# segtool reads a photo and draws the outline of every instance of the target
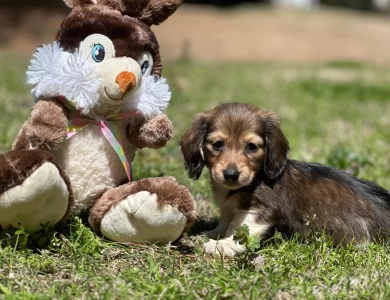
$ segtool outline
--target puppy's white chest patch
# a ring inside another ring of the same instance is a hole
[[[102,133],[100,127],[94,124],[88,124],[83,129],[63,143],[60,149],[52,153],[58,162],[70,179],[75,199],[75,204],[74,211],[76,214],[90,207],[98,197],[108,189],[118,185],[127,177],[126,172],[118,155]],[[125,142],[124,149],[125,153],[130,163],[136,150],[134,146]],[[126,122],[118,122],[118,130],[123,138],[126,136]]]

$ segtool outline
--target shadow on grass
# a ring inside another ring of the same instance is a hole
[[[44,249],[59,253],[69,252],[76,253],[79,255],[86,255],[97,256],[105,246],[102,239],[101,239],[94,233],[90,227],[86,226],[84,221],[78,217],[73,217],[65,221],[52,226],[48,224],[42,225],[42,229],[33,233],[28,232],[21,226],[18,228],[0,229],[0,248],[9,246],[18,250],[29,250],[35,253],[39,253]]]
[[[216,217],[201,216],[199,217],[198,217],[194,224],[189,231],[188,234],[190,236],[200,235],[202,232],[211,230],[215,228],[218,224],[218,218]]]
[[[32,233],[27,232],[21,225],[19,228],[0,229],[0,247],[11,247],[18,250],[29,250],[35,253],[39,253],[44,249],[56,252],[62,252],[63,248],[72,248],[83,254],[94,255],[100,253],[100,250],[105,247],[107,240],[96,235],[88,225],[88,214],[85,213],[77,217],[73,217],[66,221],[57,224],[53,226],[45,225],[39,231]],[[194,236],[200,236],[203,231],[207,231],[216,227],[218,223],[218,219],[214,217],[208,217],[204,216],[198,218],[195,222],[190,231],[185,234],[184,238],[178,240],[172,245],[182,254],[190,254],[195,252],[196,244],[188,243]]]

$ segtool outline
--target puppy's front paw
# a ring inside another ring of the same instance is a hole
[[[218,241],[216,240],[210,239],[209,241],[204,244],[204,249],[205,253],[215,256],[216,256],[221,254],[221,250],[218,244]]]
[[[207,242],[204,245],[204,251],[208,254],[215,256],[223,255],[228,257],[232,257],[239,253],[241,253],[245,251],[245,246],[238,244],[235,243],[232,238],[227,238],[225,239],[217,240],[213,240],[211,239]]]

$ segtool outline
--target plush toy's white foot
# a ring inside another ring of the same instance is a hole
[[[54,224],[61,220],[67,214],[70,200],[70,194],[68,186],[60,171],[57,166],[43,155],[34,151],[31,154],[31,160],[27,160],[29,156],[15,152],[7,156],[2,156],[0,160],[0,180],[2,184],[0,194],[0,226],[4,228],[13,227],[18,227],[20,223],[28,232],[33,232],[41,229],[41,224],[49,223]],[[27,163],[20,166],[16,165],[25,159]]]
[[[120,242],[149,242],[165,244],[178,238],[185,228],[187,221],[184,215],[177,209],[172,206],[157,203],[157,194],[152,194],[146,191],[142,191],[128,197],[111,208],[102,219],[100,229],[103,235],[112,240]]]
[[[190,193],[184,186],[178,184],[174,178],[170,177],[161,177],[159,178],[148,178],[133,182],[124,185],[107,191],[96,203],[90,211],[90,224],[95,231],[114,241],[121,242],[148,242],[162,244],[166,244],[176,240],[187,230],[188,230],[195,220],[196,214],[194,203]]]

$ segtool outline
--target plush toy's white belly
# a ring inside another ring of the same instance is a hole
[[[59,164],[63,169],[70,179],[75,199],[75,203],[74,212],[77,214],[93,205],[96,199],[102,195],[108,188],[117,186],[127,178],[126,172],[116,152],[103,135],[99,126],[93,124],[89,124],[84,128],[72,137],[64,142],[59,150],[52,153]],[[135,147],[127,143],[124,150],[130,163],[132,159],[135,151]],[[123,124],[118,126],[122,136],[125,137],[125,128],[126,124]]]

